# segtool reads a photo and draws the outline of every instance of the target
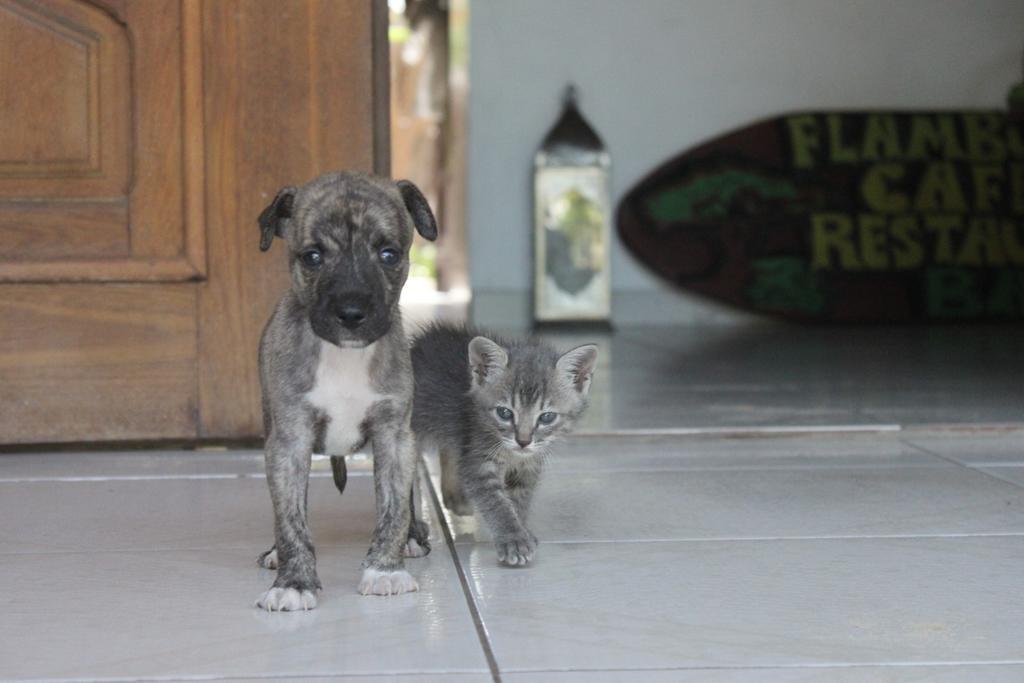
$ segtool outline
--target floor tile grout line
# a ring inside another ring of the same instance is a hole
[[[544,545],[575,545],[697,543],[777,542],[869,540],[915,540],[990,538],[1011,538],[1024,537],[1023,532],[973,532],[951,533],[863,534],[800,536],[728,537],[694,537],[631,539],[579,539],[545,540]],[[119,554],[146,554],[221,551],[247,551],[249,546],[211,545],[202,546],[151,548],[105,548],[71,549],[0,550],[0,557]],[[471,547],[477,545],[486,545],[485,541],[453,540],[454,546]],[[441,524],[443,528],[446,523],[442,516]],[[0,683],[4,683],[4,679],[0,678]]]
[[[973,468],[984,468],[1000,470],[1024,470],[1024,461],[977,461],[969,463],[969,466]]]
[[[789,435],[863,433],[895,433],[903,431],[903,425],[889,422],[864,424],[802,425],[783,426],[779,425],[700,427],[684,427],[620,428],[581,430],[574,432],[575,436],[592,438],[597,437],[690,436],[732,436],[755,437],[759,435],[767,435],[776,436]]]
[[[752,665],[706,665],[650,667],[562,668],[510,668],[505,671],[510,674],[535,673],[562,673],[639,672],[710,671],[757,671],[835,669],[874,668],[902,668],[945,667],[949,668],[987,666],[1004,666],[1011,667],[1024,666],[1024,660],[981,660],[959,661],[936,660],[932,661],[846,662],[826,662]]]
[[[158,548],[147,547],[115,548],[59,549],[13,550],[0,550],[0,557],[9,556],[42,555],[66,555],[144,553],[174,553],[224,551],[236,551],[251,552],[251,545],[234,545],[212,544],[203,546],[166,547]],[[0,678],[0,683],[4,683],[4,679]]]
[[[829,459],[838,459],[846,456],[817,456],[811,455],[807,458],[819,458],[824,464],[790,465],[761,465],[711,466],[645,467],[604,467],[598,466],[583,468],[561,468],[554,465],[547,470],[549,475],[602,473],[627,474],[642,474],[647,473],[662,474],[676,472],[738,472],[809,471],[832,470],[841,471],[871,469],[897,470],[904,469],[948,468],[948,463],[914,462],[901,463],[893,462],[846,464],[828,462]],[[733,456],[717,456],[724,460]]]
[[[779,465],[755,464],[731,466],[719,465],[644,467],[615,466],[601,467],[552,469],[551,473],[564,474],[610,473],[625,473],[712,472],[784,471],[820,470],[825,469],[838,470],[926,468],[944,467],[948,464],[964,465],[953,460],[939,458],[944,463],[904,463],[890,462],[845,464],[827,461],[844,456],[821,456],[807,455],[808,458],[820,458],[822,464]],[[118,475],[31,477],[0,477],[0,485],[27,483],[83,483],[161,481],[201,481],[264,480],[265,473],[246,473],[242,474],[176,475]],[[310,479],[331,479],[331,473],[310,473]],[[349,477],[371,477],[372,473],[349,473]],[[985,465],[994,467],[1011,466],[1024,467],[1023,463],[1018,465]],[[723,460],[730,456],[721,456]]]
[[[719,537],[694,537],[631,539],[587,539],[549,540],[541,541],[545,545],[625,544],[702,543],[770,542],[789,541],[833,541],[866,540],[960,539],[973,538],[1009,538],[1024,537],[1024,532],[965,532],[961,533],[875,534],[824,535],[814,536]],[[456,541],[457,546],[487,545],[484,541]]]
[[[1024,489],[1024,485],[1020,483],[997,475],[985,469],[980,468],[984,466],[974,466],[956,459],[952,457],[943,455],[939,453],[901,437],[900,442],[921,452],[951,463],[969,471],[974,472],[1011,485],[1017,488]]]
[[[881,534],[869,534],[794,536],[736,537],[696,537],[629,539],[572,539],[543,541],[544,545],[626,544],[707,543],[768,542],[793,541],[899,540],[967,539],[972,538],[1009,538],[1024,537],[1023,532],[989,532]],[[247,551],[248,546],[235,546],[211,545],[187,547],[139,548],[40,549],[36,550],[0,551],[0,557],[71,555],[124,554],[141,553],[145,554],[219,551],[230,550]],[[456,541],[452,539],[454,546],[471,547],[475,545],[486,545],[486,542],[462,540]],[[443,530],[446,523],[442,516],[441,522]],[[0,678],[0,683],[4,683],[4,679]]]
[[[952,457],[946,456],[911,441],[907,438],[902,436],[899,439],[900,443],[922,453],[952,464],[965,469],[972,469],[964,463]]]
[[[62,483],[132,482],[147,481],[244,480],[264,480],[266,476],[262,471],[258,473],[220,473],[198,474],[162,475],[117,475],[30,477],[0,477],[0,484],[57,482]],[[314,472],[309,475],[311,479],[330,479],[333,475],[329,472]],[[372,472],[349,472],[347,477],[372,477]]]
[[[501,683],[500,670],[490,642],[490,637],[469,584],[468,578],[464,569],[450,528],[444,515],[444,510],[430,477],[426,462],[422,461],[422,472],[418,473],[421,478],[421,484],[426,486],[434,506],[436,515],[454,564],[478,637],[494,683]]]
[[[143,676],[105,677],[33,678],[0,678],[0,683],[158,683],[162,682],[171,683],[182,682],[256,680],[277,681],[282,680],[323,678],[352,679],[387,677],[411,678],[426,675],[453,675],[457,676],[486,675],[486,671],[479,669],[443,669],[418,671],[352,672],[275,673],[265,674],[178,674]]]
[[[534,673],[553,673],[650,672],[811,670],[873,668],[967,668],[985,666],[1002,666],[1011,667],[1024,666],[1024,660],[987,660],[953,661],[940,661],[890,662],[824,662],[781,664],[666,666],[662,667],[546,668],[514,668],[506,671],[513,674]],[[430,674],[445,674],[463,676],[486,673],[480,670],[452,669],[437,671],[425,671],[330,673],[325,672],[251,675],[210,674],[150,676],[42,678],[0,678],[0,683],[169,683],[184,681],[193,682],[208,681],[261,680],[272,681],[281,680],[322,678],[357,679],[383,676],[409,678]]]
[[[0,477],[0,484],[35,483],[53,482],[58,483],[82,483],[115,482],[160,481],[227,480],[233,480],[253,478],[255,475],[228,473],[216,474],[148,475],[94,475],[72,476],[52,476]]]
[[[734,465],[669,465],[656,467],[618,466],[575,468],[569,467],[551,469],[554,474],[619,473],[718,472],[833,470],[888,469],[913,469],[942,467],[949,464],[976,471],[981,467],[1024,467],[1024,463],[988,463],[968,464],[926,450],[912,443],[904,442],[907,446],[942,461],[938,463],[891,462],[887,461],[852,463],[832,462],[845,456],[816,456],[812,454],[805,456],[810,459],[818,458],[820,463],[784,465],[756,464]],[[264,480],[265,473],[216,474],[146,475],[35,476],[17,477],[0,477],[0,485],[30,483],[84,483],[162,481],[203,481]],[[332,475],[328,472],[310,473],[310,479],[329,479]],[[372,477],[370,472],[350,473],[349,477]],[[731,456],[720,456],[724,461]]]
[[[977,473],[1014,486],[1018,488],[1024,489],[1024,485],[1019,482],[1000,476],[997,474],[982,468],[982,466],[964,465],[969,470]]]

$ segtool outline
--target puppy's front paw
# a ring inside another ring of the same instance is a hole
[[[383,571],[370,568],[365,568],[357,591],[363,595],[395,595],[407,592],[413,592],[418,590],[418,582],[405,570],[389,571]]]
[[[531,533],[527,533],[510,537],[499,539],[496,543],[497,556],[499,561],[510,566],[525,566],[533,561],[537,545],[537,540]]]
[[[261,567],[272,570],[277,569],[278,565],[278,557],[276,547],[272,547],[271,549],[261,554],[257,560],[257,564]]]
[[[270,611],[301,611],[314,609],[317,605],[317,599],[314,591],[291,588],[283,588],[273,587],[264,593],[256,602],[256,607]]]

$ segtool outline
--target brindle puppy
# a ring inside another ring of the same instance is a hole
[[[283,611],[315,608],[320,585],[307,517],[307,487],[312,452],[331,454],[337,480],[344,482],[344,456],[368,445],[373,449],[377,520],[358,590],[363,594],[386,595],[418,590],[417,582],[404,569],[403,555],[407,544],[414,555],[428,552],[425,524],[410,524],[410,495],[416,455],[410,425],[413,383],[409,351],[397,302],[408,274],[413,230],[432,241],[437,235],[436,223],[425,199],[412,183],[390,181],[352,173],[337,173],[321,177],[301,187],[284,187],[259,217],[262,250],[269,250],[275,235],[286,241],[292,284],[277,306],[262,335],[259,358],[266,443],[266,472],[275,514],[275,545],[258,559],[262,566],[278,570],[275,582],[256,602],[258,608]]]

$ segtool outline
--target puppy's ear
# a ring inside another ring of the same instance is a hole
[[[556,363],[556,370],[560,376],[580,393],[584,395],[588,393],[592,376],[595,369],[598,349],[595,344],[587,344],[575,348],[562,355]]]
[[[435,219],[427,201],[419,190],[412,182],[405,180],[400,180],[396,184],[405,205],[414,223],[417,232],[427,240],[434,241],[438,235],[438,231]]]
[[[267,251],[271,246],[274,236],[284,237],[283,220],[292,216],[292,212],[296,188],[289,186],[280,190],[270,204],[259,214],[258,221],[261,233],[260,246],[261,251]]]
[[[504,348],[486,337],[477,336],[470,341],[468,349],[469,363],[473,387],[479,387],[493,380],[499,371],[508,366],[508,355]]]

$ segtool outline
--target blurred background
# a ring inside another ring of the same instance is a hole
[[[936,0],[824,2],[796,0],[774,2],[646,0],[642,3],[522,0],[512,3],[459,0],[178,2],[174,0],[0,0],[0,330],[0,441],[7,444],[258,439],[261,431],[255,361],[258,335],[286,282],[282,250],[258,253],[255,217],[278,189],[342,167],[412,179],[424,190],[443,230],[437,244],[417,243],[405,300],[414,321],[445,312],[501,329],[526,329],[534,319],[534,154],[560,114],[565,85],[576,84],[579,107],[608,150],[611,208],[651,170],[682,151],[760,119],[803,110],[1004,109],[1008,87],[1020,80],[1024,4],[1010,0],[952,3]],[[608,243],[612,327],[628,332],[650,324],[689,330],[756,325],[771,319],[703,298],[656,277],[623,246],[613,224]]]

